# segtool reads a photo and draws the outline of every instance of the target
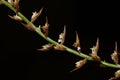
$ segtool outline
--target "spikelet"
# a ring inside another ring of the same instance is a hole
[[[90,55],[95,61],[100,62],[101,60],[99,56],[97,55],[99,47],[99,39],[97,37],[97,40],[96,45],[91,48],[92,52]]]
[[[43,45],[41,49],[36,49],[42,51],[47,51],[53,48],[53,44],[49,44],[51,43],[44,45]]]
[[[58,42],[61,44],[63,44],[65,40],[66,32],[66,26],[64,26],[63,34],[62,32],[59,36]]]
[[[76,68],[69,72],[72,72],[79,69],[84,66],[87,61],[86,59],[82,59],[84,60],[80,60],[75,63]]]
[[[62,46],[64,45],[59,44],[53,47],[55,48],[53,49],[61,51],[65,51],[66,49],[66,48]]]
[[[43,10],[43,7],[42,10],[41,8],[39,12],[34,11],[36,12],[33,12],[33,13],[31,17],[31,22],[33,23],[41,14]]]
[[[76,33],[76,42],[74,42],[73,46],[78,49],[76,50],[79,52],[81,52],[80,42],[79,37],[77,31]]]
[[[47,37],[49,32],[49,28],[48,19],[46,16],[46,22],[44,26],[42,27],[41,27],[43,31],[45,36]]]
[[[120,78],[120,70],[117,70],[114,75],[114,77],[112,77],[108,80],[118,80],[116,79]]]
[[[12,16],[8,15],[11,19],[13,19],[17,21],[22,21],[22,18],[17,15]]]
[[[118,64],[119,62],[118,53],[117,46],[117,42],[115,42],[115,49],[113,53],[112,52],[111,57],[115,64]]]
[[[21,0],[14,0],[13,5],[16,9],[18,13],[19,9],[19,1]]]

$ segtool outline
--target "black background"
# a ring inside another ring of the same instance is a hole
[[[14,13],[8,9],[8,8],[1,4],[0,9],[0,68],[0,76],[1,80],[5,80],[8,78],[14,80],[49,80],[47,79],[54,80],[91,80],[89,79],[96,80],[106,80],[112,76],[114,75],[114,71],[118,70],[117,69],[105,68],[100,68],[98,64],[93,62],[88,62],[84,67],[79,70],[72,73],[68,72],[71,70],[75,67],[75,62],[81,59],[83,59],[74,55],[64,51],[65,52],[51,50],[46,52],[37,51],[36,49],[43,47],[41,46],[47,43],[48,42],[43,39],[39,36],[39,35],[32,31],[30,31],[24,28],[20,23],[10,19],[7,15],[14,15]],[[90,53],[90,49],[94,44],[95,46],[96,39],[99,38],[100,39],[100,43],[99,56],[104,60],[111,62],[113,62],[110,57],[110,54],[113,52],[114,48],[114,42],[117,41],[118,43],[118,49],[119,47],[120,42],[119,33],[120,35],[119,28],[119,18],[120,20],[119,11],[119,7],[118,2],[108,1],[92,1],[66,0],[41,0],[35,1],[25,0],[21,0],[20,3],[20,11],[29,19],[31,18],[32,12],[37,11],[43,7],[44,7],[44,9],[41,15],[34,24],[37,26],[41,24],[42,25],[44,25],[45,21],[45,17],[47,16],[49,21],[50,26],[49,33],[49,37],[57,41],[59,33],[60,34],[63,30],[65,24],[67,27],[67,34],[66,38],[65,45],[70,47],[73,48],[72,45],[74,43],[75,39],[75,32],[77,31],[79,35],[81,43],[82,51],[83,53],[88,54]]]

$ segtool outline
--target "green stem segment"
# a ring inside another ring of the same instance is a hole
[[[47,37],[42,33],[40,29],[37,28],[39,27],[37,27],[31,22],[21,13],[16,11],[16,9],[12,6],[11,6],[10,2],[9,4],[6,0],[0,0],[2,3],[3,4],[9,8],[13,11],[20,17],[24,20],[22,21],[24,21],[28,24],[29,24],[34,28],[36,33],[37,33],[46,40],[54,45],[58,45],[59,43],[51,39],[52,38]],[[66,48],[66,52],[67,51],[77,56],[79,56],[86,59],[90,61],[95,61],[92,59],[93,58],[88,55],[81,53],[79,53],[79,52],[67,47],[68,46],[64,46],[64,45],[62,46]],[[113,64],[103,61],[99,62],[104,66],[114,68],[120,68],[120,65],[117,65]]]

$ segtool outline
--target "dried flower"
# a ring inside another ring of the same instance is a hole
[[[111,54],[111,57],[115,64],[118,64],[119,62],[118,53],[117,46],[117,42],[115,42],[115,48],[114,53]]]
[[[97,55],[99,47],[99,39],[97,39],[96,46],[94,46],[91,48],[92,52],[90,55],[92,58],[98,62],[102,61],[101,60],[99,56]]]
[[[44,26],[42,27],[41,27],[46,37],[48,36],[49,29],[48,18],[46,16],[46,22]]]
[[[84,65],[86,65],[84,64],[88,61],[85,59],[78,61],[75,63],[76,68],[71,71],[72,72],[79,69]]]
[[[66,26],[64,26],[63,34],[62,32],[59,36],[58,42],[61,44],[63,44],[65,40],[66,32]]]
[[[76,48],[78,49],[76,50],[80,52],[81,50],[79,37],[77,31],[76,34],[76,42],[72,45]]]
[[[67,48],[63,47],[63,45],[59,44],[55,46],[54,47],[55,50],[65,51],[66,49]]]
[[[41,9],[40,10],[38,13],[36,11],[32,13],[34,14],[31,16],[31,21],[32,23],[39,17],[43,10],[43,8]]]
[[[43,44],[42,49],[36,49],[42,51],[47,51],[53,48],[53,44],[49,44],[51,43],[44,45]]]
[[[11,19],[13,19],[17,21],[22,21],[22,18],[17,15],[12,16],[8,15]]]

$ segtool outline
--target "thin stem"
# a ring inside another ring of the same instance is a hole
[[[54,45],[58,45],[59,43],[50,38],[45,36],[38,27],[37,27],[31,22],[21,13],[16,11],[16,9],[12,6],[11,5],[11,4],[4,0],[1,0],[2,4],[3,4],[9,8],[13,11],[20,17],[21,17],[23,21],[24,21],[28,24],[29,24],[34,28],[36,33],[39,34],[39,35],[50,43],[52,43]],[[91,58],[93,57],[90,57],[90,56],[83,53],[79,53],[79,52],[68,47],[64,45],[61,45],[66,48],[66,51],[75,55],[86,59],[90,61],[95,61]],[[117,65],[113,64],[103,61],[100,62],[100,63],[105,66],[107,67],[116,68],[120,68],[120,65]]]

